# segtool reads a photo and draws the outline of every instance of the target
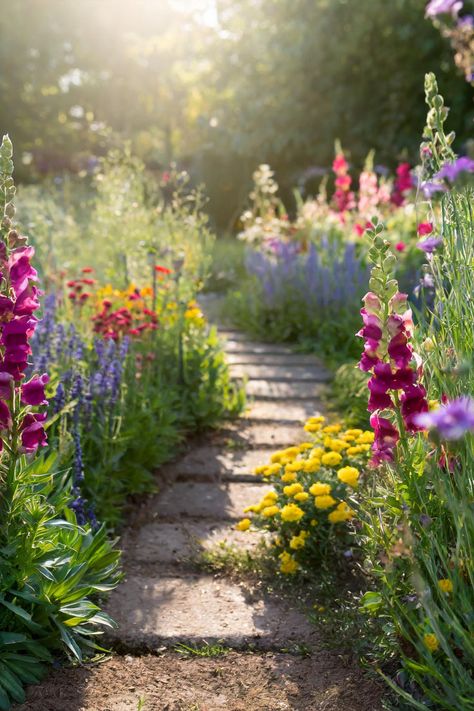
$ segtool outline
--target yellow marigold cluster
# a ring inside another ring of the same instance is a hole
[[[274,490],[266,494],[259,503],[248,507],[245,511],[254,514],[252,520],[244,519],[236,526],[240,530],[248,530],[251,524],[275,533],[274,544],[278,552],[280,572],[287,574],[294,573],[320,551],[329,550],[324,541],[330,541],[330,532],[336,524],[342,525],[355,517],[354,496],[359,487],[374,437],[373,432],[355,428],[347,429],[340,423],[327,423],[323,416],[314,416],[307,421],[304,430],[311,435],[311,440],[275,452],[271,455],[269,463],[256,467],[255,473],[272,482]]]

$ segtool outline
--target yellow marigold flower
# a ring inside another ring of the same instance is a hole
[[[306,432],[313,433],[319,432],[321,429],[322,425],[317,423],[308,423],[304,425],[304,429]]]
[[[305,451],[313,448],[313,443],[308,442],[304,442],[300,444],[299,447],[300,452],[304,452]]]
[[[269,499],[275,501],[278,499],[278,493],[275,491],[270,491],[265,495],[264,499],[267,500]]]
[[[356,436],[351,434],[346,433],[342,433],[340,438],[346,442],[351,442],[355,440],[356,438]]]
[[[340,452],[348,448],[349,448],[349,444],[340,440],[334,439],[333,438],[330,442],[329,447],[332,451],[339,452]]]
[[[266,475],[268,467],[267,465],[260,465],[262,466],[257,466],[254,470],[255,475]]]
[[[313,519],[310,521],[310,525],[313,527],[317,525],[317,521],[316,519]]]
[[[281,465],[278,463],[274,463],[267,466],[267,470],[265,476],[267,476],[276,475],[280,473],[281,469]]]
[[[303,486],[299,483],[293,483],[283,488],[283,492],[287,497],[293,496],[298,493],[303,491]]]
[[[333,497],[329,495],[320,495],[315,497],[315,504],[316,508],[321,509],[326,509],[331,507],[337,503]]]
[[[316,482],[309,487],[309,491],[313,496],[317,496],[326,495],[331,493],[331,485],[320,482]]]
[[[350,429],[346,430],[345,434],[357,437],[363,434],[363,430],[362,429],[354,428],[352,429]]]
[[[278,514],[280,510],[278,506],[274,505],[269,505],[271,506],[267,506],[261,511],[262,515],[269,518],[274,516]]]
[[[439,642],[435,634],[431,633],[425,633],[423,639],[424,643],[427,648],[432,652],[436,651],[439,647]]]
[[[280,571],[285,574],[292,574],[296,572],[298,568],[298,564],[295,560],[289,553],[285,551],[280,556],[281,562],[280,567]]]
[[[359,447],[362,452],[367,452],[371,449],[371,445],[369,444],[360,444]]]
[[[277,451],[271,455],[270,459],[272,463],[276,463],[280,462],[281,459],[284,454],[282,451]]]
[[[358,484],[358,479],[360,475],[358,470],[355,467],[347,466],[340,469],[337,474],[339,480],[348,485],[355,488]]]
[[[451,580],[449,579],[442,579],[438,580],[438,586],[440,590],[444,593],[449,593],[453,592],[453,584]]]
[[[296,472],[300,471],[303,467],[305,462],[301,461],[296,461],[298,462],[293,462],[286,464],[285,468],[285,472]]]
[[[304,464],[304,471],[307,473],[313,473],[317,472],[320,468],[321,467],[321,463],[319,459],[313,458],[309,458]]]
[[[365,431],[358,437],[357,442],[360,444],[369,444],[373,443],[375,437],[374,432],[370,431]]]
[[[335,523],[342,522],[347,520],[347,516],[343,511],[335,510],[328,514],[328,518],[329,522],[333,524]]]
[[[241,520],[235,525],[236,530],[242,531],[246,531],[250,528],[251,524],[251,520],[249,518],[245,518]]]
[[[323,432],[329,434],[336,434],[340,432],[342,428],[342,424],[333,424],[335,425],[331,425],[324,427]]]
[[[296,473],[292,472],[285,472],[281,477],[281,481],[286,482],[293,482],[295,481],[297,477]]]
[[[304,516],[304,512],[296,503],[291,503],[284,506],[281,511],[281,516],[282,520],[287,522],[298,521]]]
[[[314,447],[310,453],[309,452],[309,457],[312,458],[321,458],[324,453],[324,449],[321,447]]]
[[[294,495],[294,499],[300,502],[306,501],[309,497],[309,494],[306,492],[300,492]]]
[[[328,452],[323,455],[321,460],[323,465],[330,466],[337,466],[343,460],[340,454],[336,452]]]
[[[325,417],[323,416],[313,416],[315,417],[310,417],[306,422],[306,424],[320,424],[325,422]]]
[[[260,509],[261,508],[257,505],[251,505],[243,509],[244,514],[245,513],[252,512],[258,512]]]
[[[300,548],[304,547],[305,543],[305,538],[307,537],[300,535],[292,537],[289,543],[290,548],[294,550],[298,550]]]
[[[347,454],[350,455],[355,455],[359,454],[359,453],[364,450],[361,449],[362,445],[356,445],[358,446],[353,446],[347,449]]]
[[[283,450],[283,455],[289,457],[294,457],[298,455],[299,453],[299,446],[292,446]]]

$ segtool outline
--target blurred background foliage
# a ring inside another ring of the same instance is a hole
[[[290,187],[330,165],[335,138],[340,138],[358,168],[371,147],[376,150],[376,163],[392,166],[399,158],[416,159],[419,134],[424,122],[422,88],[425,71],[434,71],[453,114],[452,126],[462,144],[473,116],[471,90],[453,65],[451,47],[424,17],[425,0],[90,0],[15,0],[0,14],[0,132],[9,132],[16,148],[16,179],[20,182],[75,173],[87,180],[100,157],[129,141],[131,153],[145,162],[148,172],[158,180],[173,162],[190,173],[195,184],[205,182],[209,196],[208,210],[218,230],[232,229],[241,210],[257,163],[266,162],[274,167],[284,197],[290,197]]]

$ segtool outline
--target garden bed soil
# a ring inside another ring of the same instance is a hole
[[[97,665],[56,671],[43,684],[29,689],[27,703],[17,707],[15,711],[138,711],[140,698],[143,702],[143,711],[377,711],[381,708],[381,688],[370,681],[348,660],[326,652],[307,657],[281,653],[256,654],[231,652],[214,658],[184,657],[176,653],[167,653],[161,656],[115,657]]]

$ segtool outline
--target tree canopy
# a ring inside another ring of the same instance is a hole
[[[189,169],[196,181],[204,180],[210,194],[210,211],[221,226],[228,225],[245,194],[252,171],[259,162],[271,163],[282,186],[293,184],[300,172],[311,166],[328,166],[335,139],[339,138],[357,165],[373,147],[377,162],[393,164],[403,155],[414,161],[424,118],[423,77],[426,71],[434,71],[453,114],[451,122],[462,142],[472,118],[471,90],[454,67],[450,48],[424,16],[424,0],[229,0],[208,0],[216,19],[209,22],[208,13],[190,12],[190,3],[167,0],[16,0],[0,16],[1,97],[0,130],[10,133],[16,148],[18,178],[24,179],[34,171],[37,175],[86,170],[97,157],[127,141],[151,168],[165,169],[172,160]]]

